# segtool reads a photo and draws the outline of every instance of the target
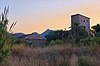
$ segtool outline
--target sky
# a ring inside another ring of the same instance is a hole
[[[0,0],[0,13],[2,12],[4,7],[9,5],[10,9],[8,16],[9,22],[9,26],[15,21],[17,21],[17,23],[15,27],[13,28],[13,32],[22,32],[27,34],[29,33],[36,32],[41,33],[47,29],[58,30],[67,28],[65,29],[68,29],[71,25],[71,15],[76,14],[78,13],[86,16],[91,18],[91,20],[90,25],[92,26],[97,24],[98,22],[100,25],[100,0]]]

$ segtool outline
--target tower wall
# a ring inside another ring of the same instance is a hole
[[[72,30],[74,27],[73,26],[75,22],[79,23],[79,26],[83,26],[85,30],[89,33],[90,33],[90,18],[87,17],[79,14],[75,14],[77,15],[72,15],[71,18],[71,26]]]

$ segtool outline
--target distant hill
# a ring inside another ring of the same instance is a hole
[[[45,38],[45,36],[49,34],[49,33],[53,31],[53,30],[48,29],[42,33],[41,36]]]
[[[16,34],[12,34],[13,39],[14,38],[17,38],[21,36],[25,36],[27,34],[21,33],[14,33]]]
[[[31,33],[37,36],[41,36],[39,33],[35,32]]]
[[[45,36],[49,34],[49,33],[53,31],[53,30],[48,29],[46,30],[42,33],[40,34],[36,32],[31,33],[34,34],[43,38],[45,38]]]
[[[47,30],[40,34],[36,32],[31,33],[39,37],[45,38],[45,36],[49,34],[49,33],[53,31],[54,30],[47,29]],[[27,35],[28,34],[20,33],[16,33],[11,35],[13,36],[11,37],[16,38]]]

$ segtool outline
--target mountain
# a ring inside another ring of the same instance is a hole
[[[40,34],[36,32],[31,33],[39,37],[42,37],[41,34]]]
[[[45,36],[49,34],[49,33],[53,31],[53,30],[48,29],[42,33],[41,36],[45,38],[47,38]]]
[[[13,39],[14,38],[17,38],[21,36],[25,36],[27,34],[21,33],[14,33],[16,34],[12,34]]]
[[[54,30],[47,29],[47,30],[40,34],[36,32],[31,33],[39,37],[45,38],[45,36],[49,34],[49,33],[53,31]],[[14,33],[16,34],[12,34],[13,39],[14,38],[16,38],[27,35],[23,33]]]

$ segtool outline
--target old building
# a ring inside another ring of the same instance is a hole
[[[89,35],[90,31],[90,18],[82,15],[80,14],[74,14],[76,15],[72,15],[71,18],[71,27],[73,30],[74,26],[74,25],[76,22],[80,24],[79,25],[80,27],[84,27],[84,28],[88,33]]]

